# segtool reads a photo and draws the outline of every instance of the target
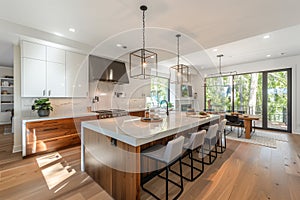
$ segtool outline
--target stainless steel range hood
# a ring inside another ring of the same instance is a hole
[[[92,81],[98,80],[101,81],[111,82],[119,84],[128,84],[129,82],[128,76],[126,71],[126,67],[124,62],[117,61],[92,55],[90,55],[89,58],[89,80]]]

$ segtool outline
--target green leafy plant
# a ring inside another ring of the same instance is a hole
[[[35,110],[49,110],[53,111],[53,106],[52,108],[50,101],[49,103],[49,98],[39,98],[41,99],[37,99],[35,100],[33,106],[32,104],[32,108],[33,112]]]
[[[171,108],[173,107],[173,104],[170,102],[168,102],[168,107]]]

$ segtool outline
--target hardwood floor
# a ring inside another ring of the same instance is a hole
[[[11,125],[0,125],[0,168],[1,170],[1,165],[5,165],[4,164],[19,160],[23,159],[22,158],[21,152],[19,153],[12,153],[13,149],[13,137],[14,135],[10,133],[11,134],[4,134],[4,132],[5,128],[10,129],[11,127]]]
[[[80,146],[75,147],[53,153],[51,153],[41,156],[32,157],[8,164],[0,170],[0,176],[1,180],[0,183],[0,195],[1,199],[92,199],[112,199],[109,195],[85,173],[80,171]]]
[[[193,182],[184,181],[184,191],[180,198],[184,200],[197,199],[222,199],[229,200],[252,199],[293,200],[300,199],[300,135],[288,135],[289,142],[278,142],[277,149],[251,144],[228,140],[227,146],[227,150],[210,166],[205,165],[205,172],[197,179]],[[54,153],[51,153],[46,156],[37,156],[28,158],[3,165],[0,170],[0,199],[91,199],[111,199],[86,173],[80,172],[80,147],[74,147]],[[164,179],[156,178],[146,184],[147,188],[164,198]],[[142,191],[142,199],[154,199],[146,193]],[[177,193],[170,183],[170,193]],[[178,180],[177,177],[171,174],[172,180]],[[186,166],[184,166],[184,172],[188,173]],[[175,171],[178,166],[174,166]]]

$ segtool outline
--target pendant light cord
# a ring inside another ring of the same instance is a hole
[[[177,65],[179,68],[179,55],[180,57],[179,52],[179,37],[181,36],[177,36]]]
[[[225,55],[221,54],[216,56],[219,58],[219,74],[222,75],[221,68],[221,58]]]
[[[143,49],[145,49],[145,10],[143,10]]]
[[[177,69],[179,72],[179,63],[180,57],[179,59],[180,55],[179,44],[179,38],[182,36],[179,34],[176,35],[177,39]]]

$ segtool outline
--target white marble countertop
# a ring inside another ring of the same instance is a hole
[[[125,110],[128,112],[133,112],[144,111],[148,110],[148,108],[132,108]]]
[[[138,146],[172,135],[189,129],[209,122],[215,120],[219,119],[219,115],[212,115],[206,118],[202,118],[188,117],[185,112],[170,112],[169,116],[162,117],[164,121],[158,122],[142,122],[140,117],[127,116],[89,121],[82,122],[82,127],[95,131],[113,138],[133,146]]]
[[[98,114],[99,113],[90,112],[86,112],[84,113],[63,113],[57,114],[49,113],[51,114],[47,117],[37,117],[39,116],[33,117],[26,117],[22,118],[22,123],[32,122],[36,121],[53,120],[57,119],[72,118],[80,117],[91,116],[97,116]]]

